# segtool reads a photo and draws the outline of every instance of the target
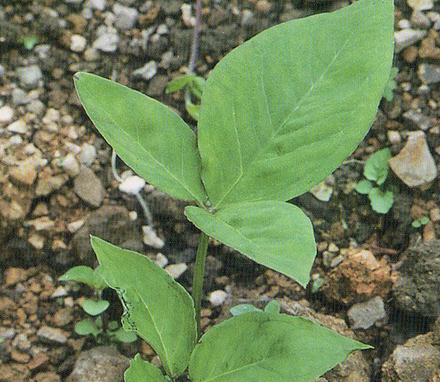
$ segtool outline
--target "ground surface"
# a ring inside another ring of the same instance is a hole
[[[156,239],[156,249],[143,243],[141,226],[146,224],[137,199],[120,192],[110,166],[111,151],[85,116],[73,91],[72,76],[78,70],[93,72],[127,84],[174,107],[191,123],[184,111],[182,94],[164,95],[167,81],[185,72],[189,56],[192,31],[191,20],[182,16],[182,1],[98,0],[0,0],[0,382],[62,381],[75,369],[70,381],[120,381],[127,361],[121,354],[105,347],[83,354],[98,344],[91,338],[79,338],[73,331],[74,323],[85,316],[79,304],[91,291],[73,284],[62,284],[56,280],[71,265],[95,263],[87,241],[90,233],[144,253],[155,260],[160,251],[177,270],[185,270],[178,280],[188,287],[198,233],[183,217],[183,205],[148,187],[143,193],[154,215],[155,228],[164,245]],[[216,308],[206,299],[203,322],[205,328],[228,316],[230,306],[243,301],[259,305],[276,297],[287,313],[308,315],[335,329],[376,346],[374,350],[353,356],[341,367],[325,376],[327,381],[435,382],[440,379],[440,324],[433,325],[440,312],[439,292],[440,288],[440,215],[439,184],[435,174],[440,162],[439,86],[440,78],[440,4],[427,0],[396,1],[397,86],[392,102],[383,101],[371,131],[354,155],[319,188],[292,201],[305,209],[314,222],[319,253],[313,272],[313,282],[306,291],[286,278],[253,264],[229,249],[212,242],[205,291],[226,290],[228,298]],[[205,77],[223,55],[255,33],[279,22],[346,5],[346,1],[216,1],[205,1],[198,73]],[[389,185],[394,191],[395,204],[386,216],[373,212],[366,198],[352,190],[362,176],[363,162],[374,151],[389,146],[398,165],[410,170],[403,176],[391,171]],[[118,346],[120,352],[130,357],[138,351],[152,357],[150,348],[138,343]],[[104,369],[111,365],[115,368],[112,378],[92,373]],[[430,222],[419,228],[412,227],[411,222],[426,215]],[[116,319],[120,310],[115,299],[112,314]],[[421,186],[408,187],[415,178]],[[332,191],[328,202],[322,195]],[[128,170],[119,162],[119,172]]]

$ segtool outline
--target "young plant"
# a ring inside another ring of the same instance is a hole
[[[379,214],[386,214],[392,207],[394,200],[394,196],[392,191],[386,188],[385,182],[388,176],[389,170],[389,166],[388,162],[391,157],[390,149],[386,148],[376,152],[369,157],[365,164],[363,174],[366,179],[362,180],[356,185],[355,190],[361,194],[368,195],[372,209]]]
[[[199,76],[192,74],[181,76],[176,78],[169,82],[166,88],[166,93],[169,94],[182,90],[186,91],[185,102],[185,108],[188,113],[194,120],[198,121],[199,117],[200,109],[200,101],[202,98],[203,90],[205,86],[206,80]],[[197,103],[192,102],[191,96],[196,97]]]
[[[423,217],[416,219],[411,223],[412,227],[417,229],[420,228],[425,225],[429,223],[430,219],[428,218],[430,217],[424,216]]]
[[[125,308],[123,327],[135,332],[153,348],[160,358],[164,372],[137,356],[126,373],[126,382],[146,380],[157,382],[187,378],[194,382],[286,382],[310,382],[344,360],[352,351],[369,347],[351,339],[346,338],[307,319],[280,314],[274,309],[247,312],[231,318],[211,329],[201,337],[200,317],[204,272],[209,236],[227,245],[253,260],[293,278],[303,286],[307,285],[316,250],[311,222],[301,210],[287,201],[305,192],[328,176],[356,147],[365,135],[373,121],[389,76],[393,54],[393,0],[362,0],[336,12],[288,22],[266,30],[229,53],[211,72],[202,94],[197,136],[178,115],[159,102],[121,85],[87,73],[75,74],[75,83],[79,97],[88,115],[106,140],[132,169],[154,186],[176,198],[195,203],[185,208],[186,217],[202,231],[196,257],[191,298],[184,288],[146,257],[93,237],[92,245],[100,264],[100,273],[106,284],[117,291]]]
[[[78,335],[84,336],[93,335],[98,342],[121,342],[128,343],[136,341],[137,337],[135,333],[125,330],[115,321],[106,322],[102,316],[110,305],[108,301],[102,298],[102,290],[108,286],[99,273],[99,268],[95,269],[85,266],[78,266],[72,268],[59,278],[60,281],[73,281],[87,285],[94,290],[95,299],[84,299],[82,303],[82,308],[90,317],[77,322],[74,329]]]

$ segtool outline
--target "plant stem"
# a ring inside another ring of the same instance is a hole
[[[203,291],[204,278],[205,270],[205,264],[207,255],[208,241],[208,237],[205,233],[201,232],[197,251],[193,277],[192,294],[194,302],[197,327],[198,338],[200,337],[201,333],[200,316],[201,318],[201,303]]]

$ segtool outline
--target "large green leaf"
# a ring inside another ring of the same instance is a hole
[[[130,367],[126,371],[124,375],[124,382],[168,382],[159,369],[150,363],[146,361],[142,360],[141,356],[138,353],[130,363]]]
[[[227,55],[210,74],[203,93],[199,124],[199,149],[202,160],[202,177],[214,209],[234,202],[264,200],[288,200],[307,191],[333,171],[356,147],[366,134],[374,118],[390,72],[393,53],[393,0],[360,0],[354,4],[338,11],[314,16],[281,24],[262,32]]]
[[[284,202],[272,201],[262,201],[260,202],[246,202],[228,206],[212,214],[200,208],[192,206],[186,207],[185,213],[189,220],[195,224],[198,228],[210,236],[239,251],[256,262],[271,268],[297,280],[301,285],[306,286],[309,280],[309,275],[316,253],[316,249],[312,224],[305,214],[298,207]]]
[[[178,115],[161,103],[138,92],[116,83],[88,73],[76,73],[75,78],[75,85],[80,99],[88,115],[104,138],[115,150],[120,157],[137,173],[158,188],[174,197],[185,200],[194,200],[202,203],[206,198],[200,178],[200,160],[196,145],[196,139],[194,133]]]
[[[196,342],[196,328],[195,313],[192,299],[183,287],[172,279],[167,273],[146,257],[134,252],[117,247],[100,239],[93,237],[92,246],[101,265],[100,273],[109,286],[117,291],[125,308],[125,313],[123,317],[123,325],[126,330],[135,331],[138,335],[152,346],[159,356],[168,374],[172,376],[180,375],[187,367],[190,355]]]
[[[281,314],[273,314],[254,312],[240,315],[226,321],[208,331],[202,338],[201,343],[197,345],[191,358],[189,371],[192,382],[284,382],[288,381],[297,382],[311,382],[342,361],[353,351],[359,349],[368,349],[368,346],[342,336],[311,321],[298,317],[294,317]]]

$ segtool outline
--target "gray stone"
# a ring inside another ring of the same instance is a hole
[[[398,345],[389,358],[384,364],[382,368],[382,382],[431,382],[438,381],[440,366],[440,349],[434,345],[433,334],[431,331],[430,333],[418,336],[410,339],[403,345]]]
[[[12,100],[13,104],[18,106],[27,104],[31,101],[30,100],[25,91],[19,88],[15,88],[12,92]]]
[[[428,85],[431,84],[435,84],[440,82],[440,67],[439,65],[427,64],[420,64],[418,68],[418,75],[421,81]]]
[[[440,285],[440,240],[434,240],[424,243],[419,243],[411,247],[404,253],[402,262],[398,269],[398,278],[393,288],[393,292],[396,307],[404,311],[422,316],[433,317],[440,315],[440,301],[439,297]]]
[[[49,327],[47,326],[43,326],[38,330],[37,335],[41,341],[46,342],[44,343],[59,344],[65,344],[67,341],[67,337],[65,333],[61,329]]]
[[[98,11],[103,11],[106,7],[106,0],[89,0],[88,3],[89,6],[93,9],[100,10]]]
[[[93,49],[94,48],[103,52],[109,53],[113,53],[117,50],[120,39],[117,33],[115,32],[106,32],[102,34],[94,41],[93,45]]]
[[[147,81],[154,77],[156,75],[157,71],[157,63],[154,61],[149,61],[146,65],[133,71],[132,76],[135,79],[142,79]]]
[[[99,178],[95,174],[92,170],[87,167],[83,166],[74,181],[74,191],[81,199],[89,204],[94,207],[99,207],[102,203],[105,195],[105,191]]]
[[[116,2],[113,7],[113,11],[115,15],[115,25],[118,29],[125,30],[133,28],[137,21],[139,15],[137,9],[129,7],[124,6]]]
[[[110,241],[114,244],[125,248],[138,251],[142,251],[143,247],[139,223],[135,221],[130,220],[129,212],[125,207],[112,205],[105,205],[90,214],[82,227],[76,232],[71,241],[72,251],[80,263],[92,264],[96,259],[90,247],[90,235],[94,235],[106,240]]]
[[[347,313],[352,329],[368,329],[376,323],[385,319],[386,317],[386,313],[383,300],[381,297],[377,296],[365,302],[361,303],[355,304],[349,309]]]
[[[129,360],[121,354],[113,347],[107,347],[101,346],[81,353],[76,362],[71,375],[67,378],[67,382],[123,382],[124,377],[123,375],[129,364]]]
[[[425,37],[427,33],[425,30],[403,29],[403,30],[395,32],[394,36],[395,38],[395,50],[397,53],[410,46],[413,45]]]
[[[425,135],[423,131],[417,131],[409,134],[407,143],[401,151],[394,157],[389,160],[389,164],[394,173],[409,187],[417,187],[429,185],[437,176],[437,167],[427,144]]]
[[[42,78],[42,73],[40,67],[36,65],[32,65],[25,67],[21,67],[17,69],[17,76],[22,87],[26,89],[32,89],[37,88]]]
[[[409,110],[402,115],[404,120],[414,127],[415,127],[422,130],[428,130],[431,126],[431,119],[423,114],[413,110]]]
[[[411,24],[415,27],[423,29],[429,29],[431,25],[431,21],[427,15],[426,15],[422,12],[418,11],[414,11],[411,17]]]

